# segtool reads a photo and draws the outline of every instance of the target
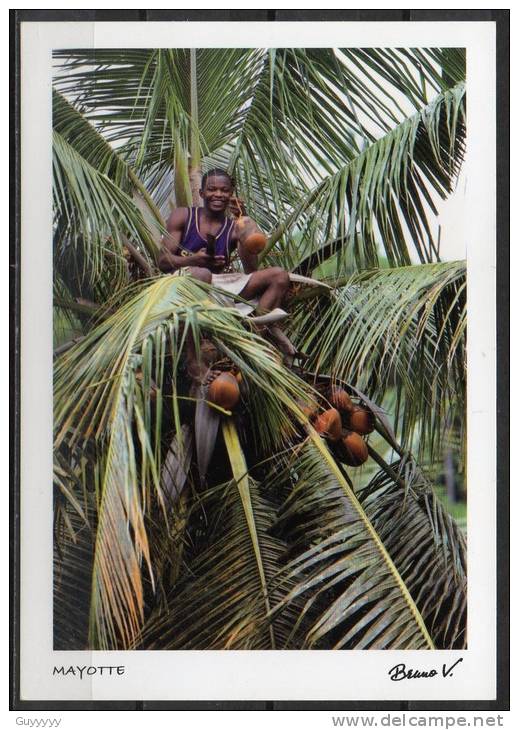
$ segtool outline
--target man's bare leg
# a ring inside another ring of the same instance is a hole
[[[247,284],[240,294],[243,299],[250,300],[256,298],[260,299],[257,309],[259,314],[263,314],[281,306],[290,285],[290,280],[288,272],[281,268],[277,267],[270,267],[253,273]]]
[[[240,294],[241,298],[248,299],[259,298],[257,310],[260,315],[271,311],[281,306],[290,285],[290,278],[288,272],[278,267],[272,267],[254,273],[245,287]],[[292,365],[295,356],[300,355],[295,347],[277,324],[266,325],[266,329],[284,355],[286,365]]]
[[[270,267],[253,273],[247,284],[240,293],[241,298],[248,300],[258,298],[258,305],[257,310],[259,314],[263,314],[281,306],[290,285],[289,273],[280,267]],[[197,355],[192,334],[188,333],[186,340],[186,351],[187,369],[190,376],[194,381],[209,383],[218,375],[218,371],[210,371],[206,364],[199,359]],[[268,329],[282,351],[287,356],[290,363],[297,352],[295,348],[279,327],[275,326]],[[196,267],[188,267],[189,273],[195,278],[206,283],[211,283],[213,274],[207,269]]]

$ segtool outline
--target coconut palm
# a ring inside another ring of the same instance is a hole
[[[463,261],[443,262],[431,226],[437,201],[451,193],[464,156],[464,51],[457,49],[134,49],[58,51],[54,91],[54,224],[56,331],[55,400],[55,648],[459,648],[465,646],[466,580],[464,535],[435,496],[431,468],[449,444],[463,444],[465,361],[465,267]],[[304,368],[286,367],[272,344],[252,330],[236,309],[223,306],[213,288],[189,277],[161,275],[155,263],[170,206],[197,205],[201,172],[217,164],[232,172],[250,213],[270,236],[261,262],[312,277],[314,285],[292,286],[287,331],[296,346],[309,356]],[[375,433],[368,438],[369,461],[360,470],[347,465],[347,454],[317,432],[307,407],[329,408],[330,386],[340,386],[374,415]],[[210,403],[206,390],[194,392],[183,368],[186,338],[190,336],[199,350],[211,342],[222,366],[241,373],[241,401],[232,412]]]

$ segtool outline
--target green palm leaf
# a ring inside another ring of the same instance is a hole
[[[91,638],[97,647],[129,646],[136,640],[143,620],[144,598],[141,572],[144,563],[152,575],[145,519],[153,499],[164,502],[160,482],[164,388],[171,388],[171,416],[177,432],[181,430],[180,402],[177,396],[180,359],[188,328],[199,347],[201,331],[215,336],[215,342],[241,368],[250,397],[267,404],[265,411],[255,409],[252,420],[260,441],[268,449],[282,442],[282,434],[295,430],[289,414],[302,418],[295,400],[307,397],[310,389],[279,363],[273,350],[262,340],[243,328],[237,311],[219,305],[207,297],[211,289],[188,277],[165,276],[146,286],[57,361],[55,372],[55,449],[85,449],[93,440],[103,455],[97,464],[97,527],[92,581]],[[158,386],[152,407],[149,383],[153,380]],[[168,362],[167,382],[164,373]]]
[[[290,632],[291,613],[272,622],[267,621],[268,600],[265,595],[264,583],[270,583],[281,566],[286,546],[282,539],[269,535],[276,518],[276,506],[261,494],[258,484],[247,475],[247,495],[244,501],[235,481],[217,487],[202,494],[192,507],[190,525],[206,525],[203,541],[189,558],[188,564],[176,585],[168,594],[166,606],[158,609],[152,614],[143,631],[142,647],[148,649],[263,649],[282,648]],[[275,600],[279,594],[268,594]]]
[[[119,187],[129,194],[132,188],[131,179],[131,169],[128,164],[112,147],[101,133],[89,122],[85,116],[68,101],[66,97],[54,88],[53,93],[53,129],[74,148],[77,153],[99,172],[107,176]]]
[[[403,459],[391,465],[390,469],[377,474],[371,482],[358,493],[358,498],[389,553],[418,607],[437,648],[450,649],[466,648],[466,545],[464,536],[451,516],[446,513],[420,469],[410,460]]]
[[[339,275],[353,268],[371,268],[379,265],[379,245],[392,267],[411,264],[409,241],[422,263],[433,261],[438,256],[429,227],[428,209],[436,214],[433,191],[444,199],[450,192],[463,158],[464,120],[464,85],[460,84],[436,97],[428,106],[402,122],[372,143],[335,173],[323,179],[303,198],[274,232],[264,256],[271,250],[282,235],[298,232],[299,244],[276,249],[277,260],[300,273],[307,273],[337,253],[336,269]]]
[[[272,611],[274,616],[296,598],[304,597],[307,602],[294,627],[295,645],[302,644],[303,648],[366,648],[421,649],[434,647],[423,620],[391,558],[338,466],[322,440],[312,433],[296,461],[289,466],[295,482],[294,489],[280,511],[278,530],[282,530],[291,547],[291,557],[282,573],[281,584],[284,577],[298,582]]]
[[[421,424],[421,446],[436,455],[440,452],[445,435],[458,417],[463,418],[465,403],[465,369],[466,284],[464,262],[450,262],[364,272],[353,276],[346,285],[336,290],[331,299],[319,299],[299,305],[294,321],[294,331],[301,347],[311,355],[310,367],[350,383],[380,403],[391,388],[397,388],[396,411],[393,415],[402,441],[409,447],[416,425]]]
[[[173,159],[174,136],[178,133],[188,148],[191,122],[190,53],[188,49],[167,49],[145,50],[127,56],[108,50],[81,49],[58,52],[55,56],[67,60],[65,73],[57,75],[55,82],[58,88],[84,106],[87,118],[99,125],[107,139],[114,143],[123,141],[123,153],[136,163],[138,170],[146,174],[154,164],[161,164],[163,175]],[[262,53],[253,49],[228,49],[224,54],[218,49],[196,49],[198,120],[197,130],[203,155],[208,154],[220,147],[232,138],[240,127],[244,106],[249,102]]]
[[[57,131],[53,133],[54,154],[54,202],[55,214],[60,219],[56,222],[59,232],[59,244],[71,245],[78,249],[81,245],[81,254],[86,260],[84,265],[85,273],[92,283],[104,275],[107,269],[111,270],[112,287],[116,281],[120,286],[126,279],[126,267],[122,248],[127,237],[137,242],[146,251],[153,252],[157,250],[151,232],[145,222],[141,212],[132,199],[108,177],[89,164]]]

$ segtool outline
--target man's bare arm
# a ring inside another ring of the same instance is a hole
[[[157,263],[160,270],[164,272],[169,272],[181,267],[188,265],[188,259],[191,257],[186,257],[179,255],[179,247],[183,232],[187,221],[188,208],[179,208],[172,211],[166,224],[167,234],[162,237],[162,246]]]
[[[245,273],[252,273],[258,270],[258,256],[247,251],[242,242],[240,240],[238,243],[238,254],[242,263]]]
[[[245,273],[252,273],[258,270],[258,256],[249,252],[243,244],[247,237],[253,233],[262,233],[255,220],[250,217],[246,214],[244,202],[238,198],[233,198],[229,208],[231,213],[236,216],[235,225],[235,232],[237,240],[237,250],[244,269]]]

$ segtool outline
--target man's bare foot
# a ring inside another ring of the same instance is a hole
[[[282,308],[276,308],[270,311],[257,312],[253,317],[248,317],[247,322],[253,326],[269,326],[284,319],[289,315]]]
[[[222,371],[218,370],[209,370],[203,382],[204,385],[208,386],[220,375]]]

